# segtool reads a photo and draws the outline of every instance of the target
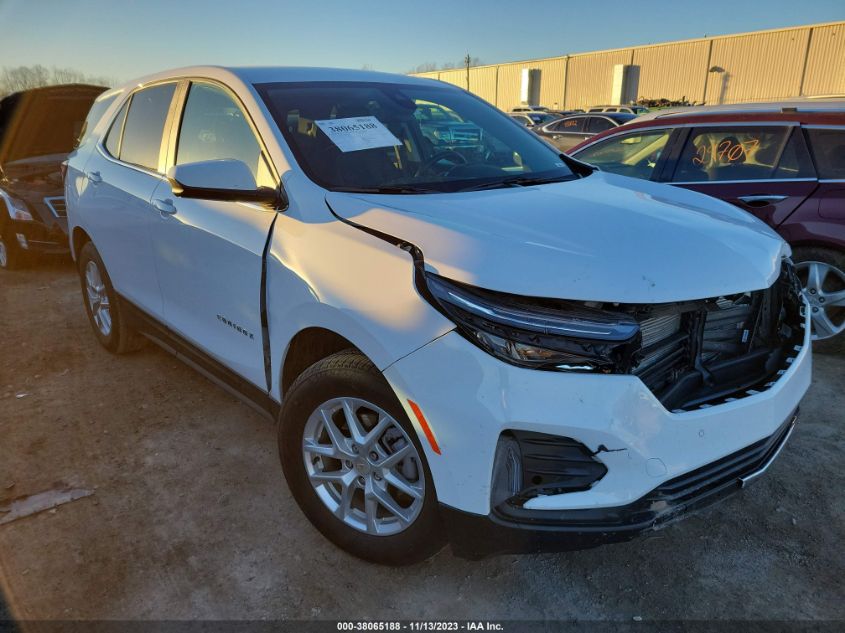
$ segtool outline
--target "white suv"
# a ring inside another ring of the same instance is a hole
[[[149,76],[103,95],[86,140],[69,159],[66,190],[72,245],[94,334],[107,349],[120,354],[151,338],[279,422],[279,450],[287,482],[304,513],[330,540],[361,558],[399,565],[427,558],[448,540],[460,556],[575,548],[631,538],[737,489],[766,469],[787,440],[811,373],[808,319],[785,243],[764,224],[735,207],[693,192],[598,172],[558,153],[515,121],[466,91],[435,81],[361,71],[196,67]],[[450,114],[472,138],[454,132],[423,134],[416,111],[435,106]]]

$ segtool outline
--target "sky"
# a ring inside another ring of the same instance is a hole
[[[120,82],[164,69],[193,64],[250,65],[294,65],[363,68],[402,73],[426,62],[457,63],[468,53],[485,64],[692,38],[840,20],[845,20],[845,0],[673,0],[603,0],[593,1],[493,0],[466,2],[460,0],[386,1],[296,0],[231,0],[224,2],[187,0],[0,0],[0,66],[40,65],[73,68],[89,75],[104,76]]]

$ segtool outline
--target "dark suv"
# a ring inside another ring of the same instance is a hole
[[[74,84],[40,88],[14,93],[0,100],[0,269],[14,268],[22,262],[28,253],[64,253],[69,252],[63,180],[61,165],[79,137],[92,104],[106,88],[95,86]]]
[[[618,174],[672,184],[705,193],[737,205],[769,224],[789,243],[812,310],[815,339],[827,339],[845,331],[845,147],[845,101],[839,109],[808,104],[797,107],[772,106],[731,111],[723,107],[710,111],[682,112],[643,121],[635,121],[585,141],[569,152],[578,159]],[[836,350],[842,349],[845,335],[836,342]],[[830,342],[823,346],[832,351]]]

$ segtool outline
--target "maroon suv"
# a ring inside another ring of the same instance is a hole
[[[799,107],[766,107],[728,111],[724,107],[635,121],[591,138],[573,148],[569,153],[608,172],[681,186],[717,197],[743,208],[773,227],[790,245],[811,306],[815,339],[829,339],[845,330],[845,148],[845,102],[841,109],[817,108],[811,102]],[[835,348],[841,350],[845,335],[837,341]],[[830,350],[835,346],[829,343],[824,345]]]

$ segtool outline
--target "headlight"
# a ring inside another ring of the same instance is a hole
[[[630,315],[595,308],[574,302],[525,298],[466,286],[427,272],[426,279],[428,288],[440,308],[468,339],[499,358],[515,365],[567,371],[610,372],[614,370],[639,332],[639,324]]]
[[[13,198],[0,189],[0,198],[2,198],[5,204],[8,214],[12,219],[22,221],[33,221],[33,217],[23,202]]]

